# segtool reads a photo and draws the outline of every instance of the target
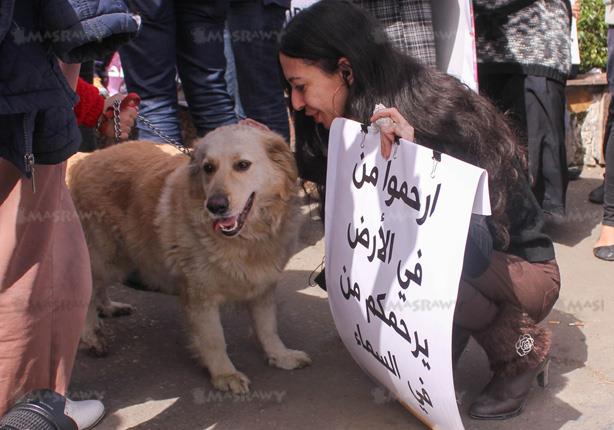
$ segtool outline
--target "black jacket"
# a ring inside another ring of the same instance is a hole
[[[57,63],[58,58],[67,63],[77,63],[98,58],[116,50],[119,45],[135,35],[138,30],[138,20],[128,13],[125,4],[120,0],[0,0],[0,156],[12,162],[25,174],[29,176],[26,160],[32,157],[36,164],[56,164],[66,159],[79,148],[80,138],[73,110],[77,98],[65,80]]]

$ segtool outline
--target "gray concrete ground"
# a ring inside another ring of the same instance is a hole
[[[79,353],[71,389],[73,398],[101,397],[109,413],[98,429],[174,429],[178,430],[293,429],[421,429],[425,427],[364,374],[352,360],[336,333],[324,291],[308,286],[310,274],[323,258],[322,227],[305,206],[305,222],[300,232],[300,250],[290,262],[281,280],[278,291],[280,334],[290,347],[306,350],[313,359],[312,367],[294,371],[285,371],[267,367],[256,340],[249,334],[247,314],[240,307],[227,310],[224,320],[229,353],[236,366],[251,378],[252,390],[249,396],[235,397],[215,391],[209,382],[207,372],[200,368],[187,350],[177,297],[123,288],[112,290],[113,298],[134,304],[137,310],[133,315],[106,321],[114,333],[110,356],[103,358],[93,358]],[[456,387],[461,403],[460,407],[466,429],[494,429],[614,429],[614,263],[601,262],[592,256],[592,247],[599,229],[601,208],[586,201],[587,192],[599,184],[601,169],[584,171],[581,179],[570,184],[568,221],[549,225],[548,230],[556,242],[557,256],[562,271],[563,285],[558,304],[545,322],[555,333],[549,386],[544,389],[535,386],[525,411],[521,416],[502,422],[476,422],[467,417],[467,408],[489,378],[485,356],[473,341],[462,357],[456,377]]]

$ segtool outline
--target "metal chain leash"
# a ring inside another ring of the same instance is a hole
[[[115,138],[115,142],[116,144],[120,143],[121,137],[120,113],[120,105],[121,101],[119,100],[115,100],[113,104],[113,110],[114,118],[113,122]]]
[[[155,127],[150,120],[139,114],[137,114],[137,118],[150,128],[152,132],[162,139],[164,142],[173,146],[184,154],[190,156],[191,152],[189,148],[186,147]],[[115,143],[119,143],[121,139],[120,112],[120,108],[121,100],[115,100],[113,104],[114,123]]]

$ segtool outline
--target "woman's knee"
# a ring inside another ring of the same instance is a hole
[[[536,322],[542,321],[551,311],[559,296],[561,281],[558,266],[555,261],[543,263],[526,263],[524,266],[524,273],[522,277],[518,277],[518,284],[514,289],[523,310]],[[532,266],[525,266],[529,264]]]
[[[486,297],[465,279],[460,281],[454,317],[454,324],[467,330],[474,332],[482,331],[488,327],[495,319],[499,312],[499,306],[493,301]]]

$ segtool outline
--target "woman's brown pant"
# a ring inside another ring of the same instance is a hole
[[[454,318],[454,324],[473,332],[485,330],[494,320],[503,304],[510,304],[528,314],[536,323],[544,319],[551,310],[558,297],[560,286],[560,275],[558,266],[554,260],[542,263],[531,263],[516,256],[502,252],[494,251],[492,255],[490,266],[483,274],[476,278],[462,278],[460,283],[456,308]]]
[[[91,277],[89,256],[82,229],[65,182],[66,163],[48,166],[36,165],[36,193],[32,192],[32,181],[22,177],[16,168],[4,159],[0,159],[0,416],[24,393],[37,389],[48,388],[64,394],[68,386],[79,340],[91,293]]]

